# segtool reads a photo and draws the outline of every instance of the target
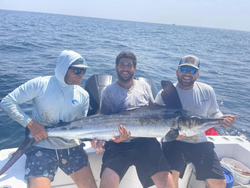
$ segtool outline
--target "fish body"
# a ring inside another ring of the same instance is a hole
[[[164,137],[172,128],[178,132],[187,136],[192,136],[204,131],[218,124],[220,119],[214,119],[197,116],[185,110],[181,109],[169,109],[163,106],[157,104],[153,104],[153,105],[141,107],[136,109],[131,110],[122,112],[117,114],[107,115],[96,115],[84,118],[83,119],[71,122],[66,125],[62,126],[58,125],[54,128],[46,129],[49,137],[61,137],[67,139],[72,139],[76,138],[81,139],[91,139],[96,138],[102,140],[108,140],[114,137],[119,135],[118,127],[121,125],[125,126],[127,130],[131,132],[131,137]]]

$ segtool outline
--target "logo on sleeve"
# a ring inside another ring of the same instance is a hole
[[[75,99],[73,99],[72,102],[74,104],[78,104],[79,102]]]

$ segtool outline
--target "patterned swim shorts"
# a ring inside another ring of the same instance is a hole
[[[67,175],[68,175],[81,169],[86,166],[89,166],[88,156],[84,150],[81,146],[77,146],[72,148],[66,149],[57,149],[59,150],[37,147],[33,146],[25,153],[27,157],[25,167],[25,178],[36,177],[47,177],[51,179],[52,182],[59,166]]]

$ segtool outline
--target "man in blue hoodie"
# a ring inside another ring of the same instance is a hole
[[[60,138],[49,138],[44,127],[52,127],[61,121],[68,122],[85,117],[87,113],[89,105],[89,95],[83,88],[79,86],[88,66],[80,54],[73,51],[64,50],[57,59],[57,63],[55,71],[55,76],[38,77],[23,84],[5,97],[0,104],[0,107],[12,118],[23,126],[28,128],[36,141],[30,149],[26,152],[27,158],[25,168],[25,176],[28,180],[29,187],[42,188],[48,188],[53,180],[58,167],[59,167],[68,175],[72,178],[78,187],[89,188],[94,188],[96,186],[87,155],[81,146],[79,140],[67,140]],[[20,109],[20,104],[31,100],[33,103],[32,117],[30,117]]]

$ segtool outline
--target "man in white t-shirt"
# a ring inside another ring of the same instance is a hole
[[[208,142],[204,133],[190,137],[185,137],[185,135],[180,135],[175,141],[162,144],[163,151],[171,167],[175,185],[176,188],[178,187],[178,179],[183,176],[187,163],[188,162],[192,162],[196,169],[196,176],[197,180],[205,180],[209,183],[210,187],[217,188],[225,188],[226,184],[219,160],[214,150],[214,145],[212,142]],[[215,93],[212,87],[204,83],[196,82],[199,75],[200,60],[196,57],[191,55],[187,55],[182,58],[176,71],[178,82],[174,84],[179,95],[183,108],[201,116],[215,118],[225,118],[221,122],[223,126],[230,129],[235,122],[237,116],[227,115],[223,115],[219,109],[216,99]],[[162,105],[165,102],[162,100],[161,91],[157,94],[155,102]]]
[[[156,138],[131,138],[125,127],[121,125],[119,129],[121,135],[109,141],[106,141],[104,154],[102,160],[103,162],[101,172],[101,177],[100,188],[118,188],[120,182],[130,166],[134,165],[137,171],[138,177],[143,187],[148,187],[154,184],[159,188],[173,188],[174,186],[173,180],[170,171],[170,167],[167,161],[163,156],[160,144]],[[126,51],[122,51],[116,58],[116,63],[115,67],[117,72],[118,80],[112,83],[104,88],[101,95],[100,114],[104,114],[107,115],[140,107],[149,105],[154,103],[152,92],[149,85],[143,81],[135,80],[134,77],[137,65],[137,58],[132,52]],[[103,151],[102,144],[95,139],[92,142],[92,147],[96,149],[97,153]]]

